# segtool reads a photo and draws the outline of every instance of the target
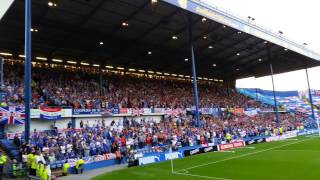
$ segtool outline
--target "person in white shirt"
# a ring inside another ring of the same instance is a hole
[[[71,144],[67,144],[67,147],[66,148],[68,153],[70,153],[72,150],[73,145]]]
[[[65,149],[66,149],[65,145],[61,145],[63,146],[61,146],[60,145],[61,153],[64,154],[66,153]]]
[[[44,164],[47,162],[45,160],[42,153],[40,153],[39,156],[37,156],[36,162],[42,162]]]
[[[27,163],[27,154],[23,154],[22,157],[22,161],[24,164]]]

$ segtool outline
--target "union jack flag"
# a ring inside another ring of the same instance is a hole
[[[0,124],[8,124],[12,125],[17,124],[24,124],[25,122],[25,113],[24,109],[14,106],[10,106],[8,107],[0,107],[0,118],[1,116]]]
[[[143,109],[141,109],[135,108],[137,109],[132,109],[132,115],[135,116],[141,116],[143,113],[144,112]]]
[[[165,110],[167,115],[167,116],[172,117],[179,117],[182,112],[181,109],[167,109]]]

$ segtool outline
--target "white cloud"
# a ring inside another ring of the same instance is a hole
[[[300,44],[307,43],[309,48],[319,53],[320,53],[320,36],[318,35],[320,31],[320,23],[318,23],[320,15],[319,6],[320,8],[320,1],[312,0],[267,0],[269,1],[251,0],[201,0],[214,6],[217,6],[239,15],[245,18],[249,16],[254,17],[257,24],[268,28],[275,32],[280,30],[284,32],[284,36]],[[298,90],[307,89],[307,85],[305,71],[301,69],[301,71],[292,72],[275,76],[275,86],[276,90]],[[269,77],[263,77],[256,80],[254,78],[238,81],[236,86],[243,87],[251,87],[254,85],[259,88],[268,89],[272,89],[271,78]],[[311,88],[320,89],[319,76],[320,78],[320,67],[309,69],[309,75]]]

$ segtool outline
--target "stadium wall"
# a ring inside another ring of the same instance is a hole
[[[116,123],[120,122],[121,126],[124,116],[110,117],[91,117],[87,116],[89,117],[75,117],[75,128],[80,128],[80,125],[81,119],[85,125],[87,123],[90,125],[97,124],[97,121],[105,120],[106,125],[110,125],[112,121],[115,121]],[[30,128],[31,132],[35,129],[38,131],[42,131],[52,129],[53,125],[54,124],[54,120],[45,120],[38,118],[34,119],[31,119]],[[8,133],[20,133],[24,131],[24,125],[6,125],[4,130]],[[56,122],[55,126],[59,129],[63,129],[67,128],[69,122],[72,122],[72,118],[64,118],[61,120],[56,120],[55,122]],[[128,119],[134,118],[137,122],[144,118],[148,121],[149,120],[154,120],[157,122],[159,122],[163,116],[159,115],[153,115],[155,116],[150,115],[152,116],[148,116],[128,117]]]

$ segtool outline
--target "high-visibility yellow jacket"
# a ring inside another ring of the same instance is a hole
[[[34,155],[31,153],[27,155],[27,163],[30,168],[33,160]]]
[[[49,180],[49,175],[48,177],[49,169],[47,166],[44,170],[41,178],[44,180]]]
[[[283,132],[283,128],[281,127],[280,126],[279,130],[282,135]]]
[[[36,162],[38,158],[38,155],[34,155],[32,159],[31,166],[32,169],[37,169],[37,162]]]
[[[226,139],[229,140],[231,140],[231,136],[230,133],[227,133],[226,135]]]
[[[7,156],[3,154],[0,156],[0,164],[3,165],[7,162]]]
[[[12,164],[12,173],[15,178],[17,175],[17,168],[16,164]]]
[[[70,165],[67,161],[63,166],[63,170],[65,174],[66,173],[67,175],[68,171],[68,170],[70,166]]]
[[[39,164],[37,174],[38,172],[39,177],[42,177],[43,175],[44,169],[44,167],[45,169],[44,164]]]
[[[78,169],[80,165],[83,165],[84,164],[84,160],[83,159],[79,159],[76,164],[76,169]]]

